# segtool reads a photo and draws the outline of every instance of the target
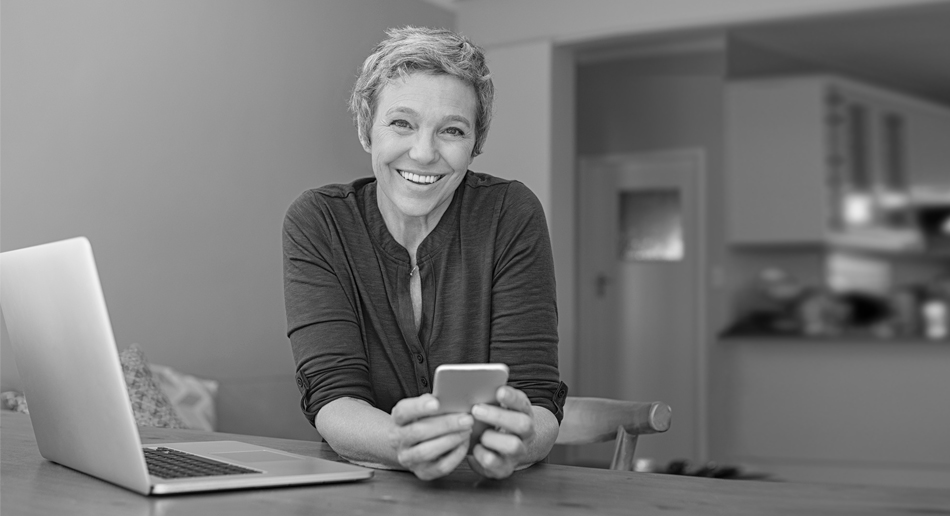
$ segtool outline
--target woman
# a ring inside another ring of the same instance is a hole
[[[362,147],[371,155],[374,177],[307,191],[292,204],[286,215],[283,236],[286,311],[304,413],[331,447],[345,459],[372,467],[410,470],[424,480],[448,475],[465,458],[474,419],[485,422],[495,429],[484,432],[468,460],[474,470],[487,477],[502,478],[547,456],[556,438],[567,388],[559,381],[557,365],[557,320],[553,264],[547,227],[539,201],[523,184],[469,171],[471,160],[480,153],[490,124],[493,88],[482,50],[451,31],[409,27],[390,31],[364,63],[350,100]],[[438,364],[501,362],[510,367],[509,384],[497,391],[499,405],[477,405],[470,414],[437,415],[439,401],[431,395],[431,377]]]

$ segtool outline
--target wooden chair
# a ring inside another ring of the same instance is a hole
[[[634,454],[639,435],[665,432],[669,429],[671,422],[671,407],[663,402],[638,402],[588,397],[568,397],[565,403],[563,416],[558,437],[555,444],[562,445],[574,445],[606,442],[615,437],[616,442],[613,460],[609,469],[615,470],[630,471],[634,470]]]

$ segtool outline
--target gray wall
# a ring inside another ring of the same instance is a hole
[[[151,361],[221,381],[220,428],[229,431],[304,438],[315,435],[300,413],[289,344],[286,337],[282,289],[280,230],[285,209],[304,189],[372,174],[369,159],[359,144],[344,103],[357,68],[387,27],[409,24],[454,27],[453,14],[419,0],[326,0],[322,1],[174,0],[161,2],[5,0],[2,5],[2,189],[0,193],[0,249],[7,250],[79,235],[91,238],[118,345],[140,343]],[[2,382],[5,389],[17,384],[5,327],[2,331]]]

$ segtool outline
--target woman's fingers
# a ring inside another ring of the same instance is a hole
[[[473,407],[472,414],[474,418],[485,423],[501,431],[517,435],[523,439],[527,439],[533,436],[534,432],[531,404],[526,395],[520,390],[505,386],[498,389],[497,399],[501,406],[496,406],[480,404]]]
[[[518,435],[490,430],[486,430],[482,435],[479,443],[486,448],[504,457],[508,457],[514,459],[520,459],[526,454],[527,450],[523,440]]]
[[[397,461],[422,479],[429,480],[443,476],[454,470],[464,457],[468,449],[474,421],[470,414],[449,414],[435,415],[439,407],[437,399],[428,394],[419,397],[401,400],[393,409],[392,416],[395,426],[390,434],[390,444],[396,452]]]
[[[471,432],[464,433],[441,437],[435,440],[425,442],[400,453],[399,457],[400,463],[415,473],[417,477],[423,480],[430,480],[444,476],[452,472],[464,458],[468,449]]]
[[[437,398],[430,394],[424,394],[418,397],[401,399],[392,409],[391,415],[395,424],[399,426],[405,425],[422,418],[435,415],[439,408],[439,403]]]
[[[456,433],[441,436],[434,439],[423,441],[415,445],[403,448],[398,452],[397,457],[401,463],[405,465],[412,464],[418,464],[435,461],[462,443],[468,444],[468,440],[471,435],[471,431]]]
[[[479,405],[473,408],[472,414],[476,420],[484,422],[490,426],[500,431],[516,435],[525,439],[530,438],[534,432],[532,417],[527,414],[499,407],[484,405]]]
[[[527,453],[526,441],[534,437],[534,426],[533,413],[530,401],[521,390],[506,386],[499,389],[496,396],[500,406],[480,405],[473,407],[472,414],[476,420],[486,423],[494,428],[485,431],[474,448],[472,457],[469,461],[473,468],[484,476],[498,479],[508,477],[521,462]]]
[[[528,414],[531,414],[531,404],[526,394],[521,390],[508,386],[504,386],[499,388],[496,394],[496,398],[502,407]]]
[[[472,456],[468,458],[470,466],[478,473],[488,478],[499,479],[506,478],[512,474],[517,463],[510,460],[479,444],[474,447]]]
[[[392,446],[398,450],[416,445],[443,436],[462,432],[471,431],[475,421],[470,414],[446,414],[418,420],[405,425],[395,427],[390,436]]]

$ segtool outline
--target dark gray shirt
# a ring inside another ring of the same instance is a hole
[[[553,259],[544,213],[536,196],[523,184],[469,171],[456,191],[447,211],[416,251],[422,286],[422,323],[416,332],[409,289],[410,256],[389,232],[378,209],[375,178],[361,179],[347,185],[332,185],[304,192],[288,209],[283,228],[285,302],[302,410],[312,425],[319,409],[340,396],[361,399],[388,413],[400,399],[430,392],[434,370],[439,364],[502,362],[510,367],[509,384],[525,392],[533,404],[549,409],[560,421],[567,387],[559,381],[557,362],[557,315]]]

